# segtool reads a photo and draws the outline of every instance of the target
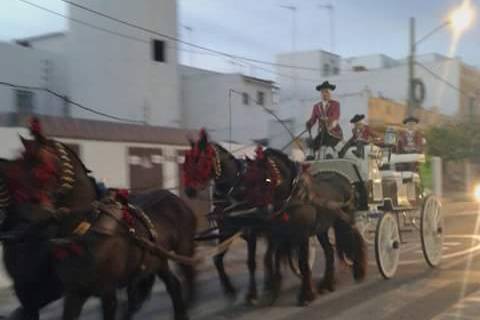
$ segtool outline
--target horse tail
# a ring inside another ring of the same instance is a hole
[[[353,276],[356,281],[360,281],[365,278],[367,270],[367,248],[364,239],[358,230],[351,224],[341,219],[336,219],[334,226],[336,245],[336,250],[338,258],[347,263],[347,259],[353,263]]]

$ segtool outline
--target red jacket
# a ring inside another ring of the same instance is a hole
[[[353,138],[357,141],[369,142],[376,137],[368,125],[364,125],[363,127],[353,128],[352,131]]]
[[[418,131],[411,132],[407,131],[402,131],[399,136],[398,147],[398,153],[423,153],[424,149],[424,139],[422,134]]]
[[[340,103],[334,100],[329,100],[325,109],[322,104],[324,103],[320,102],[314,105],[310,119],[307,122],[307,126],[310,128],[314,126],[319,119],[326,119],[327,124],[327,128],[330,134],[338,138],[343,139],[343,133],[341,128],[339,124],[340,112]]]

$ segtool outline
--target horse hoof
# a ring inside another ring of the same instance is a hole
[[[258,299],[256,298],[251,297],[247,297],[245,300],[245,304],[248,306],[258,306],[259,304]]]
[[[257,306],[258,304],[258,298],[256,294],[247,294],[245,298],[245,301],[246,305],[251,306]]]
[[[235,288],[231,287],[228,287],[224,288],[224,293],[230,301],[231,300],[236,300],[237,296],[237,290]]]
[[[274,304],[278,298],[278,294],[276,294],[272,292],[267,292],[263,295],[262,300],[262,305],[270,306],[274,305]]]
[[[335,290],[335,283],[334,281],[330,281],[323,279],[325,280],[320,281],[317,287],[319,293],[334,292]]]
[[[314,301],[316,297],[314,293],[309,293],[305,294],[300,294],[298,298],[297,303],[298,306],[303,307],[307,306]]]

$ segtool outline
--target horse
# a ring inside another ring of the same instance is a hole
[[[273,214],[270,230],[270,236],[265,261],[268,287],[272,303],[277,299],[281,285],[280,263],[282,256],[291,256],[293,251],[298,252],[299,266],[302,277],[302,284],[298,299],[298,305],[305,305],[314,300],[316,291],[313,286],[310,267],[308,263],[309,257],[308,245],[310,236],[316,236],[321,244],[326,258],[326,265],[324,277],[316,286],[319,291],[334,291],[335,287],[334,256],[334,250],[327,233],[332,226],[335,232],[337,257],[346,263],[348,258],[353,264],[353,273],[354,279],[360,281],[366,276],[366,248],[363,238],[353,224],[353,216],[355,191],[350,183],[342,176],[336,173],[320,173],[313,178],[306,170],[302,170],[282,152],[274,149],[267,149],[264,152],[261,148],[257,150],[257,156],[255,160],[249,162],[244,180],[245,186],[250,192],[247,196],[248,202],[253,206],[273,206]]]
[[[173,303],[174,315],[176,320],[188,319],[187,304],[192,302],[194,298],[194,240],[196,225],[196,217],[192,210],[177,196],[167,190],[155,190],[133,195],[127,199],[124,195],[96,202],[87,212],[72,212],[70,216],[79,216],[84,218],[73,236],[53,240],[57,272],[65,285],[65,296],[63,320],[71,320],[78,319],[85,301],[92,296],[101,297],[103,304],[103,311],[107,320],[114,320],[116,315],[116,290],[122,288],[127,288],[128,304],[124,319],[131,319],[149,296],[155,277],[158,276],[164,283]],[[179,262],[186,284],[187,293],[184,298],[182,285],[177,277],[171,270],[168,263],[169,259]]]
[[[241,207],[244,191],[239,188],[244,169],[244,162],[236,158],[223,147],[210,141],[204,129],[201,129],[198,141],[191,141],[191,149],[187,152],[183,166],[183,182],[187,196],[195,198],[199,190],[206,189],[210,182],[214,182],[214,209],[210,216],[219,227],[219,242],[226,240],[237,232],[242,231],[247,244],[248,257],[247,262],[249,273],[249,284],[246,296],[246,303],[255,304],[258,298],[255,271],[256,273],[256,247],[258,235],[266,230],[262,220],[253,219],[247,222],[228,216],[225,210],[235,207]],[[231,298],[235,297],[237,292],[225,270],[224,259],[227,251],[223,251],[213,258],[224,293]]]
[[[4,248],[3,258],[7,272],[13,281],[15,294],[22,305],[12,314],[11,319],[39,319],[39,310],[63,296],[63,285],[53,270],[53,264],[49,254],[48,237],[70,232],[74,226],[60,224],[63,216],[55,214],[59,208],[81,209],[96,199],[96,190],[94,182],[88,175],[88,171],[73,151],[63,144],[45,138],[41,133],[38,127],[32,130],[35,140],[21,139],[25,149],[23,156],[14,160],[1,159],[0,163],[1,189],[3,199],[0,204],[5,217],[0,229],[0,235]]]

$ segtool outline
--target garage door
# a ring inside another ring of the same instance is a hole
[[[145,191],[151,189],[163,187],[163,158],[161,149],[153,148],[130,147],[128,150],[129,168],[130,188],[134,191]]]

